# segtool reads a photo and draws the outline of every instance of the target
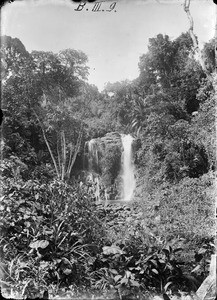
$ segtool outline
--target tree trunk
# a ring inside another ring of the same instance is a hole
[[[45,141],[47,147],[52,160],[55,168],[56,173],[58,178],[60,178],[60,172],[59,174],[57,163],[50,147],[48,140],[46,136],[45,131],[41,122],[37,114],[33,108],[33,111],[38,121],[42,131],[43,137]]]
[[[67,179],[71,178],[70,177],[71,171],[77,156],[78,152],[80,148],[82,135],[83,130],[83,126],[82,124],[79,132],[79,135],[77,141],[75,149],[73,156],[69,155],[71,156],[71,159],[68,164],[68,167],[66,175]]]
[[[59,149],[59,142],[60,138],[58,132],[57,134],[57,148],[58,162],[60,173],[61,171],[61,155]]]
[[[211,256],[210,270],[209,275],[204,281],[199,288],[196,293],[196,294],[200,300],[215,300],[216,298],[216,256],[215,254]]]
[[[61,174],[61,178],[63,181],[65,176],[66,162],[66,146],[65,135],[64,131],[61,131],[61,143],[62,159],[62,163]]]
[[[215,9],[216,9],[216,17],[215,32],[215,73],[217,73],[217,5]]]
[[[184,9],[186,13],[189,20],[190,27],[189,29],[189,33],[191,37],[193,44],[195,53],[197,54],[197,57],[203,70],[207,76],[208,77],[210,78],[210,74],[208,72],[204,61],[202,55],[201,51],[199,47],[198,41],[196,36],[194,33],[194,22],[190,12],[190,4],[191,0],[184,0]]]

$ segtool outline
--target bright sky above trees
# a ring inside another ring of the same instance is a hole
[[[138,75],[138,65],[139,57],[147,51],[148,39],[155,36],[159,33],[166,34],[172,38],[176,38],[183,32],[188,30],[189,25],[187,17],[183,9],[183,0],[164,1],[118,0],[114,11],[108,12],[93,12],[91,11],[94,4],[86,4],[86,7],[81,11],[75,11],[78,5],[72,1],[62,0],[40,0],[36,1],[24,0],[5,5],[2,10],[2,30],[1,34],[19,38],[25,46],[28,51],[37,50],[58,52],[60,50],[70,48],[82,51],[86,53],[89,59],[90,73],[89,82],[94,84],[101,90],[107,81],[113,82],[126,79],[135,79]],[[190,7],[195,25],[195,32],[198,36],[201,43],[203,43],[214,37],[215,19],[215,6],[212,1],[206,0],[193,0]],[[100,5],[109,5],[116,1],[110,1]]]

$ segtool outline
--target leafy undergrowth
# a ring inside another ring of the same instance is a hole
[[[24,181],[21,176],[15,177],[8,175],[2,178],[3,191],[0,205],[1,219],[1,231],[0,248],[2,261],[1,268],[1,279],[3,295],[15,298],[29,298],[42,297],[56,298],[61,297],[73,299],[104,299],[152,299],[154,294],[167,294],[180,296],[180,290],[187,293],[195,292],[207,275],[210,256],[214,248],[211,237],[204,239],[198,238],[198,244],[187,268],[185,260],[187,253],[186,242],[189,246],[189,236],[170,239],[155,233],[148,220],[144,220],[144,212],[141,204],[135,203],[130,206],[119,206],[113,205],[105,207],[94,204],[92,192],[84,185],[74,184],[73,186],[54,179],[50,181],[43,183],[38,180],[30,180]]]

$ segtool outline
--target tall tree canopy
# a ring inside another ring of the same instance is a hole
[[[31,54],[27,52],[23,44],[18,40],[5,36],[1,47],[3,69],[4,73],[3,94],[4,103],[3,107],[6,119],[4,127],[5,131],[5,137],[9,153],[16,152],[17,147],[24,158],[31,147],[35,160],[36,154],[39,150],[45,150],[45,145],[47,146],[48,154],[51,156],[57,175],[63,179],[70,176],[71,170],[79,149],[81,142],[81,134],[83,133],[84,111],[88,104],[88,100],[83,101],[81,97],[85,98],[87,87],[86,79],[88,75],[87,56],[81,51],[69,49],[61,51],[57,54],[51,52],[33,51]],[[13,134],[9,135],[11,128],[13,128]],[[75,107],[80,102],[79,109]],[[23,153],[23,147],[27,149]]]

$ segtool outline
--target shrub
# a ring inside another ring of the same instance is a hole
[[[2,178],[3,188],[3,194],[0,207],[1,217],[1,234],[0,247],[4,277],[4,282],[15,290],[23,295],[29,295],[30,290],[37,291],[44,290],[47,285],[55,283],[61,286],[68,286],[71,284],[79,285],[86,283],[86,264],[90,257],[96,253],[98,247],[103,241],[103,228],[96,214],[96,207],[91,197],[82,187],[76,186],[70,186],[63,182],[56,180],[42,184],[37,180],[29,180],[25,182],[21,178],[17,179],[9,178]]]
[[[180,235],[181,236],[194,235],[203,237],[208,236],[212,237],[215,233],[214,225],[215,219],[215,212],[214,189],[212,179],[213,175],[210,173],[209,175],[205,175],[199,178],[185,178],[176,185],[165,187],[167,188],[161,190],[160,201],[160,208],[161,222],[165,227],[166,230]]]

